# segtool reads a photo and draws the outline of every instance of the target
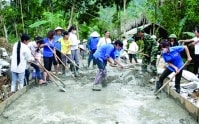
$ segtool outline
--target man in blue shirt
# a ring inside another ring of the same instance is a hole
[[[122,49],[123,45],[123,44],[120,40],[116,40],[114,44],[107,44],[103,45],[99,48],[97,49],[93,55],[94,60],[97,65],[99,69],[98,73],[96,75],[94,83],[93,90],[101,90],[100,86],[98,85],[103,81],[101,80],[105,79],[107,73],[106,68],[107,62],[110,63],[110,66],[115,67],[114,61],[119,67],[123,68],[123,65],[116,59],[117,51],[120,51]],[[113,58],[114,62],[112,60]]]
[[[169,42],[165,40],[161,42],[160,45],[162,53],[162,58],[163,56],[164,61],[168,63],[168,65],[167,67],[161,75],[159,79],[160,80],[156,82],[156,90],[158,90],[162,87],[164,79],[170,74],[173,72],[177,73],[175,77],[175,84],[176,92],[179,93],[180,93],[180,82],[182,75],[182,71],[181,67],[183,67],[184,63],[182,58],[181,57],[180,53],[184,50],[185,50],[187,56],[187,60],[190,61],[193,59],[191,57],[188,49],[187,46],[180,46],[170,47]]]

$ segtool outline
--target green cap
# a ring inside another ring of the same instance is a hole
[[[170,38],[176,38],[178,37],[174,34],[170,34],[169,37]]]

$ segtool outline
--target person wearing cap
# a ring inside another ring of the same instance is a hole
[[[93,55],[93,58],[97,65],[99,70],[97,74],[96,75],[93,87],[93,90],[100,90],[101,88],[100,83],[102,83],[102,80],[106,78],[107,74],[107,72],[106,68],[107,62],[110,63],[110,66],[115,67],[114,61],[119,67],[123,68],[123,66],[116,58],[117,51],[120,51],[122,49],[123,45],[123,43],[119,40],[117,40],[113,43],[115,44],[105,44],[101,46],[101,47],[97,49]],[[113,58],[114,62],[112,60]]]
[[[66,66],[66,62],[67,63],[71,64],[70,63],[72,62],[68,59],[71,59],[71,48],[70,50],[71,45],[71,41],[69,39],[69,32],[68,31],[64,31],[63,33],[63,37],[58,40],[61,44],[61,58],[63,59],[61,59]],[[62,74],[65,75],[65,67],[63,64],[62,67]]]
[[[194,68],[193,73],[197,75],[199,79],[198,67],[199,69],[199,27],[197,27],[196,26],[195,30],[194,34],[195,32],[195,37],[191,39],[183,40],[179,40],[179,42],[186,42],[184,43],[189,42],[191,43],[188,45],[194,46],[194,59],[193,57],[194,63]]]
[[[106,44],[107,44],[111,43],[111,39],[109,38],[110,34],[110,32],[109,31],[105,31],[104,36],[105,37],[101,37],[97,45],[97,49],[98,48],[103,45]]]
[[[31,54],[30,50],[27,45],[29,43],[30,37],[28,34],[24,34],[21,36],[21,40],[15,43],[13,47],[12,53],[11,64],[12,79],[11,86],[11,93],[17,92],[16,91],[16,85],[18,80],[19,82],[18,90],[22,89],[24,86],[25,72],[26,66],[27,68],[27,63],[34,60],[34,59]]]
[[[73,25],[68,29],[69,35],[69,39],[71,42],[71,57],[74,62],[75,60],[76,65],[79,66],[79,53],[78,49],[79,41],[77,35],[77,31],[75,26]],[[77,76],[79,67],[74,67],[71,63],[70,68],[73,73],[74,71],[75,76]]]
[[[99,41],[99,36],[101,35],[97,34],[99,33],[95,31],[93,32],[92,32],[89,39],[88,40],[88,46],[87,44],[89,52],[88,63],[88,67],[87,65],[88,69],[93,58],[93,55],[97,49],[97,45]],[[93,60],[93,66],[96,65],[96,64]]]
[[[142,62],[142,72],[147,72],[147,65],[152,65],[150,66],[151,70],[150,70],[152,75],[155,76],[157,75],[157,71],[156,64],[157,57],[159,50],[158,51],[158,46],[155,40],[153,38],[152,39],[150,35],[144,33],[144,29],[143,31],[140,27],[139,29],[138,27],[137,32],[138,37],[142,38],[140,39],[143,40],[144,44],[143,49],[142,51],[144,56],[143,55]]]
[[[134,60],[137,64],[138,62],[136,56],[136,52],[137,52],[139,48],[137,44],[133,38],[129,38],[128,41],[130,42],[128,50],[129,60],[131,64],[132,62],[132,58],[134,58]]]
[[[177,36],[175,34],[171,34],[170,33],[169,38],[170,47],[177,46],[180,44],[177,42]]]
[[[64,30],[64,29],[58,26],[58,27],[55,28],[55,34],[54,39],[55,43],[54,46],[55,44],[56,54],[58,58],[59,56],[59,59],[54,59],[57,57],[54,57],[53,61],[54,69],[56,74],[61,74],[61,70],[62,66],[61,65],[61,60],[60,62],[61,58],[61,51],[60,53],[61,49],[61,43],[59,41],[60,38],[62,38],[62,33]]]
[[[181,52],[185,50],[187,56],[187,60],[190,61],[192,60],[188,49],[187,46],[178,46],[170,47],[170,45],[168,41],[166,40],[162,40],[164,41],[161,41],[160,45],[162,56],[164,60],[168,65],[161,75],[159,79],[160,80],[156,82],[156,91],[157,91],[162,87],[164,79],[170,74],[173,72],[177,73],[175,77],[175,89],[177,93],[180,93],[180,82],[182,75],[182,70],[184,70],[180,68],[182,68],[184,64],[183,60],[181,56]]]

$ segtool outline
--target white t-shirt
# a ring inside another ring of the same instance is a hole
[[[124,39],[123,42],[123,49],[126,50],[127,50],[127,43],[128,45],[127,40],[128,39]]]
[[[77,39],[77,35],[72,33],[69,33],[69,39],[71,42],[71,50],[77,50],[78,48],[79,40]]]
[[[13,47],[12,55],[11,64],[11,71],[17,73],[21,73],[25,72],[25,70],[27,66],[27,62],[33,60],[35,59],[31,56],[30,48],[29,50],[28,46],[21,42],[20,55],[20,62],[18,66],[17,65],[17,48],[18,42],[16,42]]]
[[[38,58],[39,62],[41,60],[41,56],[42,56],[40,51],[37,52],[36,49],[37,51],[38,47],[35,41],[33,42],[29,42],[28,46],[31,52],[31,56],[32,54],[35,55],[31,57],[34,57]]]
[[[136,54],[138,50],[138,46],[136,42],[132,41],[134,42],[130,43],[128,51],[129,54]]]
[[[199,56],[199,38],[198,37],[194,37],[192,40],[195,42],[197,42],[194,46],[195,49],[194,54],[198,54]]]
[[[98,41],[97,48],[98,48],[103,45],[106,44],[111,43],[111,39],[109,38],[102,37],[101,39],[100,37],[99,43]]]

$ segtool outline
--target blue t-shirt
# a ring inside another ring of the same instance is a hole
[[[97,49],[93,55],[96,59],[98,59],[103,62],[106,61],[106,58],[112,57],[110,58],[115,59],[116,57],[116,51],[117,51],[114,46],[113,44],[106,44],[104,45],[103,45],[99,48]]]
[[[55,44],[55,48],[60,51],[61,51],[61,44],[58,40],[63,37],[60,35],[55,35],[54,38]]]
[[[170,52],[168,53],[163,53],[162,55],[164,59],[165,62],[167,62],[171,63],[177,67],[179,70],[183,65],[184,63],[182,58],[180,54],[184,49],[184,47],[182,46],[176,46],[174,47],[170,47]],[[167,68],[172,71],[175,72],[175,69],[173,67],[169,66]]]
[[[48,43],[48,46],[45,46],[43,48],[43,57],[52,57],[53,56],[53,52],[47,47],[49,46],[52,50],[54,49],[54,45],[55,41],[53,41],[51,45],[51,43],[49,43],[49,39],[48,38],[44,38],[44,42],[42,43],[46,44],[44,43]]]
[[[96,50],[97,49],[97,45],[99,41],[99,37],[90,37],[88,41],[88,49],[91,50]]]

